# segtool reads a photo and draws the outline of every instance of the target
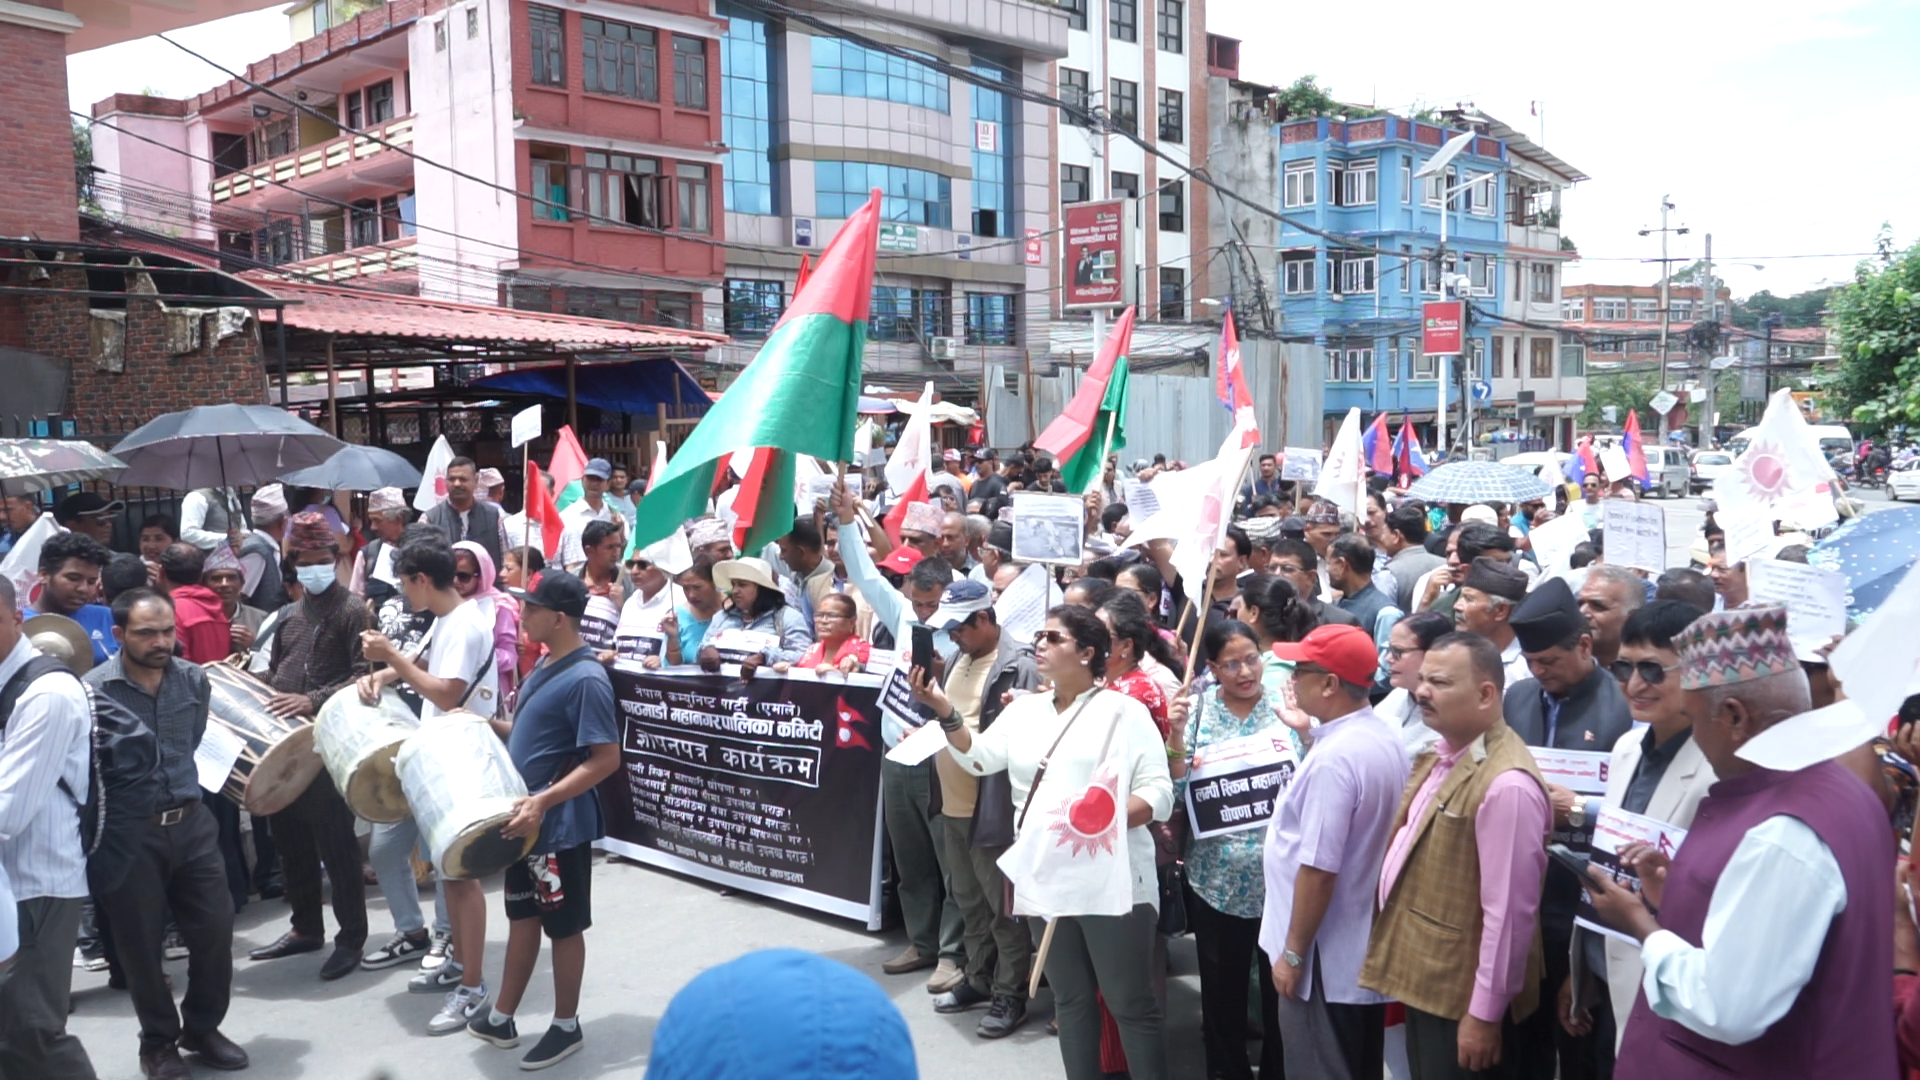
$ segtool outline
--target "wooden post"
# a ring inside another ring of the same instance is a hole
[[[330,425],[330,433],[337,439],[340,433],[337,393],[337,378],[335,364],[335,343],[336,335],[330,333],[327,337],[326,356],[327,391],[328,412]]]
[[[577,359],[574,353],[569,352],[566,359],[566,373],[568,424],[578,433],[576,380],[577,372]]]
[[[1038,994],[1039,985],[1044,973],[1044,963],[1050,947],[1058,921],[1058,917],[1047,921],[1033,961],[1029,990],[1030,999]]]

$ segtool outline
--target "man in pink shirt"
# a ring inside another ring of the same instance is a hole
[[[1503,721],[1504,667],[1499,648],[1478,634],[1454,633],[1439,638],[1425,655],[1415,696],[1424,720],[1442,739],[1415,761],[1382,865],[1378,894],[1379,906],[1359,984],[1406,1004],[1409,1061],[1415,1080],[1481,1076],[1506,1063],[1500,1073],[1528,1074],[1528,1063],[1513,1060],[1510,1029],[1537,1007],[1543,960],[1535,935],[1552,813],[1543,781],[1526,746]]]

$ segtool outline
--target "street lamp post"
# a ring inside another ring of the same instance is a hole
[[[1440,224],[1436,260],[1438,265],[1440,299],[1445,301],[1451,298],[1451,276],[1446,272],[1450,201],[1456,194],[1476,184],[1488,181],[1499,172],[1506,171],[1504,166],[1490,170],[1487,174],[1450,186],[1445,183],[1445,171],[1452,161],[1471,144],[1477,133],[1470,130],[1456,134],[1418,170],[1413,173],[1413,180],[1441,175],[1439,204]],[[1436,422],[1436,447],[1443,453],[1447,451],[1446,410],[1450,376],[1449,353],[1438,356]],[[1470,457],[1471,451],[1471,386],[1463,386],[1463,408],[1462,437]],[[1462,317],[1462,348],[1465,349],[1465,321]],[[1469,368],[1465,382],[1470,382],[1471,372]]]
[[[1638,234],[1644,237],[1655,231],[1661,235],[1661,257],[1660,306],[1661,324],[1659,342],[1659,390],[1668,390],[1668,352],[1671,320],[1670,299],[1670,280],[1667,238],[1669,233],[1684,235],[1689,231],[1685,226],[1669,229],[1667,222],[1669,212],[1675,208],[1669,196],[1663,195],[1660,208],[1661,224],[1659,230],[1641,229]],[[1661,414],[1659,426],[1660,442],[1665,445],[1670,429],[1670,412]]]

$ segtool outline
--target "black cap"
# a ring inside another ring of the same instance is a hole
[[[509,587],[505,591],[525,603],[553,610],[575,618],[584,617],[589,599],[587,588],[580,578],[562,570],[546,570],[533,590]]]
[[[1504,559],[1482,556],[1474,559],[1470,565],[1467,577],[1463,585],[1494,596],[1518,603],[1527,597],[1527,575]]]
[[[1509,621],[1523,652],[1540,652],[1560,645],[1583,631],[1587,625],[1572,591],[1565,579],[1554,577],[1545,581],[1517,605]]]
[[[60,500],[53,508],[55,522],[64,525],[81,516],[116,514],[124,510],[125,504],[119,500],[109,501],[95,492],[82,492]]]

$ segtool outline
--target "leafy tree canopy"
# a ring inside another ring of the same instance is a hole
[[[1856,272],[1856,281],[1834,290],[1826,305],[1841,364],[1831,383],[1831,393],[1854,421],[1873,431],[1891,425],[1920,425],[1920,244],[1900,253],[1889,252],[1881,263],[1862,262]]]

